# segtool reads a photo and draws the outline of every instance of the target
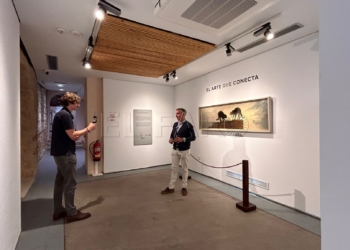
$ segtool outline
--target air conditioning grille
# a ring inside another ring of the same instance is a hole
[[[207,26],[217,29],[219,29],[239,16],[258,3],[254,0],[197,0],[180,16],[182,17]]]
[[[48,64],[48,69],[52,70],[56,70],[58,69],[58,65],[57,58],[56,56],[48,55],[46,55]]]

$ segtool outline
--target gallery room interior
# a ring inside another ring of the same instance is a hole
[[[346,77],[350,62],[348,25],[350,18],[347,14],[350,5],[347,1],[287,0],[133,0],[53,1],[1,0],[0,5],[0,100],[4,119],[0,126],[3,142],[0,153],[3,164],[0,179],[0,197],[2,201],[0,223],[1,249],[254,249],[348,249],[350,242],[348,235],[350,220],[346,213],[350,175],[348,145],[350,139],[348,101],[349,85]],[[73,113],[75,130],[85,129],[93,119],[97,119],[96,130],[77,139],[77,186],[74,202],[79,210],[93,214],[86,220],[67,224],[64,219],[52,222],[54,181],[57,169],[50,151],[53,117],[62,108],[59,99],[66,91],[77,93],[81,98],[80,107]],[[181,169],[173,194],[160,195],[169,182],[172,160],[172,147],[169,143],[178,108],[187,109],[185,120],[193,125],[196,138],[191,144],[189,162],[188,196],[181,194]],[[243,212],[235,206],[244,196],[242,191],[243,177],[247,177],[250,202],[256,205],[256,210]],[[248,161],[248,175],[243,175],[242,160]],[[93,150],[98,146],[102,157],[95,159]]]

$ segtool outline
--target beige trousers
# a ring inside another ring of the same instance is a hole
[[[169,186],[169,189],[173,189],[175,186],[176,181],[178,177],[178,170],[180,162],[181,162],[182,170],[182,188],[187,188],[188,170],[188,161],[190,153],[190,150],[181,151],[173,149],[171,154],[172,158],[171,175]]]

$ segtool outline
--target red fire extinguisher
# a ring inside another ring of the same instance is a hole
[[[92,157],[93,161],[100,161],[101,157],[101,145],[99,140],[95,140],[97,141],[94,141],[90,144],[89,149],[90,153]],[[91,145],[93,149],[92,151],[91,149]]]

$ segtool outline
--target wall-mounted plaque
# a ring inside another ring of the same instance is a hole
[[[134,136],[134,145],[152,145],[152,110],[148,110],[134,109],[133,112],[133,116]]]

